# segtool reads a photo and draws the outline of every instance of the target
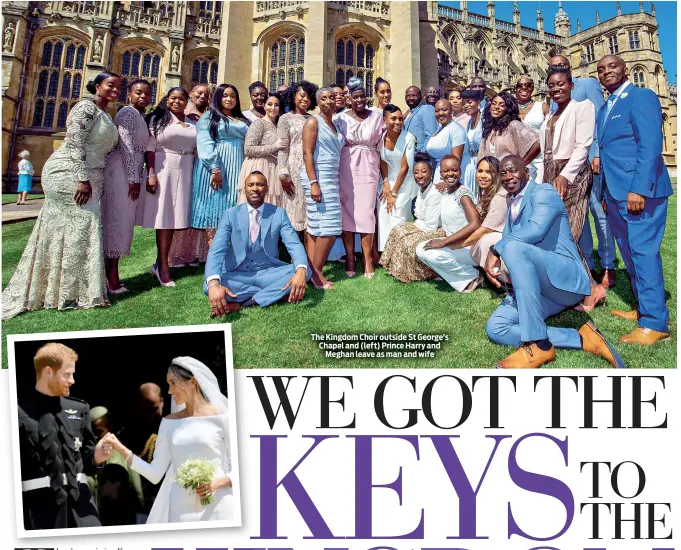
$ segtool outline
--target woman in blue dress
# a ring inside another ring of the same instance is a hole
[[[431,136],[426,145],[427,152],[433,157],[436,162],[433,179],[436,186],[438,186],[442,183],[440,175],[440,162],[442,158],[448,155],[456,156],[459,160],[461,167],[469,165],[469,147],[465,129],[460,125],[452,120],[452,110],[451,103],[446,99],[441,99],[436,102],[435,107],[436,118],[440,126],[439,130]]]
[[[466,127],[467,138],[469,145],[469,163],[465,166],[462,165],[463,173],[462,183],[471,191],[476,201],[479,199],[479,192],[476,178],[477,166],[477,158],[482,138],[482,115],[479,109],[480,103],[484,97],[484,92],[477,90],[463,90],[461,93],[461,98],[463,105],[463,110],[469,117]]]
[[[305,195],[307,219],[306,248],[312,272],[312,281],[316,288],[326,290],[333,289],[333,284],[323,276],[323,269],[335,239],[342,231],[339,186],[339,168],[342,149],[346,143],[345,138],[333,121],[335,109],[335,93],[332,87],[321,87],[316,94],[317,104],[321,112],[305,121],[302,134],[303,162],[300,175],[301,185]]]
[[[210,110],[201,116],[197,124],[197,143],[198,159],[194,166],[191,213],[191,227],[205,230],[209,247],[222,216],[225,211],[237,204],[239,176],[244,157],[244,143],[249,124],[241,110],[238,90],[232,84],[222,84],[215,89]]]

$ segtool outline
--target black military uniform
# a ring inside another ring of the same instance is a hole
[[[79,527],[97,527],[101,525],[98,513],[88,487],[86,476],[95,474],[99,469],[94,462],[96,440],[91,428],[88,404],[76,398],[52,396],[34,390],[28,395],[18,400],[20,456],[23,502],[24,524],[25,530]]]

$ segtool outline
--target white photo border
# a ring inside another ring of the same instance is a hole
[[[59,332],[7,335],[7,348],[9,383],[9,399],[12,434],[11,438],[16,518],[16,535],[18,539],[29,538],[112,534],[123,533],[223,528],[242,526],[237,423],[236,414],[237,406],[235,390],[231,324],[220,325],[196,325],[84,331]],[[17,386],[15,356],[15,342],[58,340],[188,333],[193,332],[223,332],[225,340],[225,357],[227,388],[230,404],[228,414],[228,422],[230,433],[230,452],[232,456],[232,471],[230,475],[233,485],[233,494],[235,502],[233,519],[207,522],[191,522],[118,526],[31,530],[24,529],[23,506],[23,494],[21,487],[18,410]]]

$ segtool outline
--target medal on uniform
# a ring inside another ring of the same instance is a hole
[[[76,437],[74,442],[75,450],[75,451],[79,451],[82,446],[82,443],[79,437]]]

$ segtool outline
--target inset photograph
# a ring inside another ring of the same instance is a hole
[[[234,386],[230,327],[189,326],[161,328],[9,336],[8,341],[13,454],[18,537],[30,537],[206,527],[235,527],[241,524]]]

